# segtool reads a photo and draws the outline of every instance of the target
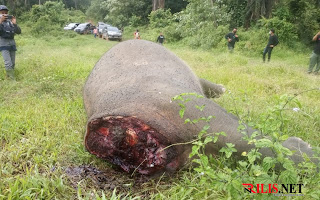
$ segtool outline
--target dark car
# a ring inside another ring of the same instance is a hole
[[[94,26],[90,23],[83,23],[79,25],[77,25],[79,26],[75,28],[74,31],[80,34],[86,34],[91,33],[94,28]]]
[[[122,31],[120,30],[116,27],[115,27],[109,26],[111,27],[105,27],[103,30],[103,31],[102,35],[103,39],[110,40],[114,39],[120,41],[122,40]]]
[[[64,30],[73,30],[80,24],[78,23],[71,23],[67,25],[64,27]]]

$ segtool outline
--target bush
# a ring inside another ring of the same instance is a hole
[[[155,11],[152,11],[149,16],[149,22],[150,27],[155,28],[163,28],[171,24],[172,22],[172,15],[170,11],[170,9],[165,10],[163,9],[159,9]]]
[[[182,34],[181,30],[178,26],[178,23],[175,22],[173,23],[170,24],[172,25],[165,27],[163,32],[165,33],[166,41],[171,42],[176,42],[182,39]]]
[[[85,15],[81,11],[77,10],[68,10],[64,8],[64,4],[60,2],[54,2],[48,1],[42,5],[34,5],[32,8],[30,13],[28,13],[23,17],[26,24],[30,29],[31,33],[38,36],[43,36],[49,34],[53,36],[57,36],[63,34],[63,30],[62,27],[66,24],[70,22],[81,22],[85,20]]]
[[[279,41],[283,42],[290,46],[294,41],[298,41],[298,36],[297,29],[295,25],[291,23],[286,21],[287,20],[282,20],[277,17],[274,17],[270,19],[263,18],[260,20],[259,21],[262,27],[269,30],[271,29],[275,29],[276,33],[277,36],[278,34],[279,40]]]

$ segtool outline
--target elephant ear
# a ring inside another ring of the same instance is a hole
[[[224,86],[220,84],[216,84],[204,79],[199,78],[201,79],[199,79],[203,92],[207,98],[217,98],[221,96],[226,90]]]

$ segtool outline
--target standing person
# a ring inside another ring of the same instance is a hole
[[[312,41],[315,41],[315,45],[314,49],[310,58],[310,62],[309,66],[308,73],[312,73],[312,71],[315,65],[316,65],[316,68],[314,72],[316,74],[318,74],[320,69],[320,31],[313,37]]]
[[[161,32],[157,39],[157,43],[159,43],[160,45],[164,45],[163,44],[165,40],[165,38]]]
[[[269,32],[269,38],[268,43],[263,52],[263,62],[265,62],[265,57],[268,52],[268,62],[269,62],[271,57],[271,53],[274,47],[279,43],[278,38],[275,34],[275,30],[273,29],[272,28]]]
[[[134,39],[140,39],[140,34],[138,28],[134,34]]]
[[[16,18],[13,16],[8,15],[8,8],[4,5],[0,5],[0,16],[1,14],[0,21],[0,50],[2,54],[4,61],[7,77],[12,80],[15,80],[14,70],[15,66],[15,62],[16,44],[14,38],[15,33],[16,34],[20,34],[21,30],[19,26],[18,26],[16,22]]]
[[[95,27],[93,31],[94,35],[94,38],[96,38],[98,34],[98,29],[96,28]]]
[[[238,28],[234,28],[233,31],[225,35],[226,40],[227,38],[228,44],[228,48],[230,53],[232,53],[235,45],[236,44],[234,43],[239,41],[238,35],[236,35],[237,29]]]

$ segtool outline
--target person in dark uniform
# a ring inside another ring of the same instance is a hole
[[[14,35],[16,34],[20,34],[21,33],[21,29],[20,28],[17,24],[16,19],[14,16],[8,15],[8,8],[4,5],[0,5],[0,50],[4,60],[4,64],[7,76],[7,78],[12,79],[10,80],[15,80],[15,76],[14,72],[15,66],[15,55],[17,50],[16,48],[16,44],[14,39]]]
[[[238,28],[234,28],[233,31],[225,35],[225,39],[227,39],[228,43],[228,48],[230,53],[232,53],[235,45],[236,44],[234,43],[239,41],[238,35],[236,35],[237,29]]]
[[[320,31],[314,36],[312,41],[315,41],[315,45],[314,49],[310,58],[310,62],[309,66],[308,73],[312,73],[312,71],[315,65],[316,65],[316,68],[314,72],[315,74],[319,74],[320,66]]]
[[[273,29],[272,28],[269,32],[269,38],[268,43],[263,52],[263,62],[265,62],[265,57],[268,52],[268,62],[269,62],[271,57],[271,53],[274,47],[279,43],[278,38],[275,34],[275,30]]]
[[[160,45],[164,45],[163,44],[165,40],[165,38],[161,32],[157,39],[157,43],[159,43]]]

